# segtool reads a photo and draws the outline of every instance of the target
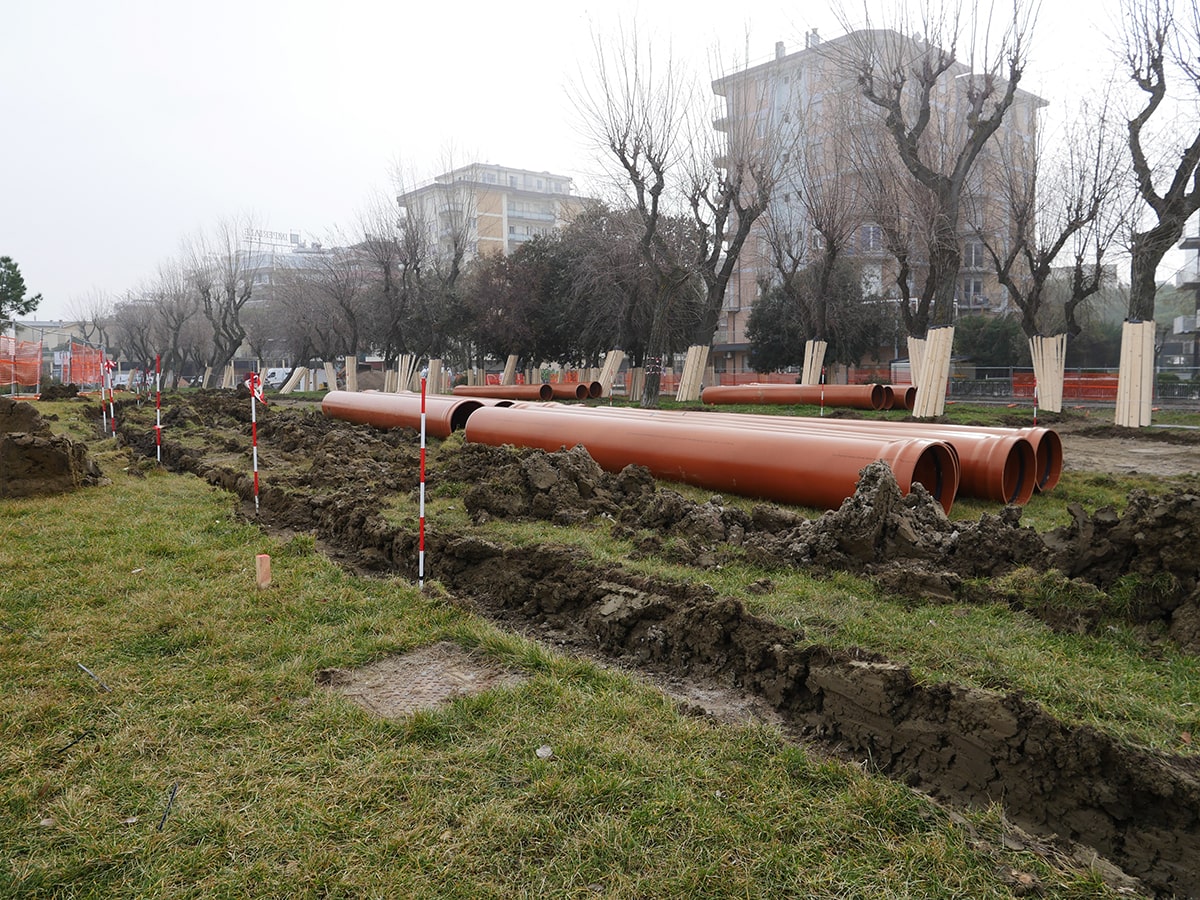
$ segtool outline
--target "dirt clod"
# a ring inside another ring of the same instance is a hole
[[[0,498],[14,498],[59,493],[99,483],[102,477],[99,467],[89,455],[86,445],[63,435],[52,434],[49,426],[31,404],[0,397]]]

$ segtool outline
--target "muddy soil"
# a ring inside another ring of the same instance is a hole
[[[773,712],[785,728],[832,752],[846,754],[936,796],[958,803],[1003,803],[1011,820],[1042,837],[1083,845],[1137,878],[1148,894],[1200,896],[1200,761],[1130,747],[1091,729],[1063,724],[1026,699],[955,686],[918,684],[905,667],[872,654],[835,651],[760,617],[700,584],[655,581],[616,567],[601,568],[563,548],[515,549],[473,534],[446,535],[432,528],[427,536],[429,572],[461,601],[517,630],[679,683],[733,687]],[[903,497],[885,465],[865,469],[857,493],[840,508],[812,521],[785,507],[761,503],[747,512],[715,496],[699,504],[661,487],[641,468],[606,474],[581,450],[549,453],[452,444],[431,453],[430,491],[453,490],[474,519],[529,518],[607,528],[634,541],[639,553],[662,554],[701,569],[741,554],[771,567],[801,567],[819,573],[845,569],[872,577],[891,591],[958,602],[994,601],[988,580],[1020,569],[1075,580],[1085,602],[1029,610],[1057,628],[1085,629],[1122,610],[1104,608],[1107,587],[1128,574],[1154,575],[1155,589],[1124,612],[1200,653],[1200,558],[1186,549],[1200,531],[1200,494],[1186,489],[1160,498],[1136,494],[1123,514],[1075,509],[1073,524],[1043,537],[1021,525],[1019,508],[1003,508],[976,523],[950,522],[923,489]],[[413,492],[420,460],[414,433],[329,421],[311,406],[274,406],[260,412],[261,514],[263,527],[313,532],[330,553],[361,570],[415,577],[416,528],[390,524],[381,513],[389,497]],[[247,515],[253,515],[252,480],[244,459],[249,449],[249,402],[227,393],[202,392],[169,400],[164,416],[163,462],[237,493]],[[118,418],[123,442],[151,461],[155,455],[153,409],[127,406]],[[1174,445],[1200,459],[1200,444]],[[1112,453],[1113,466],[1129,452],[1123,445]]]
[[[32,404],[0,396],[0,498],[16,498],[59,493],[101,483],[103,476],[99,467],[90,456],[86,445],[62,435],[53,434],[49,425]]]

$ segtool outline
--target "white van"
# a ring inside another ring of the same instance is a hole
[[[273,367],[266,370],[263,376],[263,383],[265,387],[275,389],[282,387],[286,380],[291,370],[289,368]]]

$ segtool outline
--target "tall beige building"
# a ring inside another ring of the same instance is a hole
[[[711,87],[719,99],[713,127],[723,133],[731,156],[741,147],[773,146],[777,180],[767,212],[755,224],[725,298],[723,312],[714,341],[715,361],[728,372],[747,369],[749,345],[745,325],[764,284],[780,281],[779,271],[772,262],[781,233],[793,235],[789,249],[802,264],[817,257],[824,241],[811,218],[813,205],[839,206],[845,215],[846,255],[862,266],[864,291],[883,300],[898,298],[895,257],[889,252],[881,218],[880,190],[863,176],[863,161],[875,154],[894,154],[880,124],[880,110],[863,98],[852,64],[867,42],[876,41],[896,52],[917,44],[891,30],[860,31],[822,42],[815,30],[806,35],[804,48],[790,54],[780,41],[772,58],[716,79]],[[974,227],[1001,238],[1011,229],[999,160],[1030,160],[1036,146],[1037,111],[1046,101],[1020,89],[1003,122],[977,161],[967,188],[959,225],[962,253],[956,305],[959,313],[1002,313],[1008,300]],[[926,139],[955,151],[962,143],[954,111],[963,109],[965,90],[973,77],[968,67],[956,62],[943,78],[933,98],[935,124]],[[904,208],[903,191],[897,191],[900,221],[915,232],[921,228],[919,209]],[[912,297],[920,291],[924,276],[919,240],[914,240]],[[911,176],[904,172],[882,183],[899,185]]]
[[[473,163],[440,175],[428,184],[398,196],[398,203],[411,216],[418,216],[428,224],[443,246],[459,235],[466,238],[467,259],[492,253],[509,254],[526,241],[561,227],[583,207],[585,200],[572,194],[573,182],[568,176],[488,164]]]

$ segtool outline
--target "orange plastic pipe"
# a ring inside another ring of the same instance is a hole
[[[799,427],[898,435],[944,440],[958,452],[961,474],[959,493],[999,503],[1026,504],[1036,490],[1051,490],[1040,486],[1052,468],[1047,454],[1053,455],[1057,439],[1056,472],[1062,473],[1062,443],[1056,432],[1052,438],[1030,433],[1032,428],[986,428],[967,425],[930,425],[925,422],[906,422],[860,419],[821,419],[796,415],[758,415],[750,413],[693,413],[697,416],[718,416],[722,419],[747,422],[751,420],[766,425],[781,422]],[[1043,458],[1038,457],[1038,447],[1043,449]],[[1059,476],[1054,474],[1055,485]]]
[[[833,509],[854,493],[862,469],[878,459],[888,463],[903,493],[908,493],[914,483],[921,483],[949,513],[958,485],[958,471],[952,451],[944,442],[919,438],[896,440],[857,434],[804,433],[782,429],[701,426],[681,420],[642,416],[593,415],[591,410],[565,410],[559,406],[516,406],[506,409],[481,408],[472,413],[465,430],[465,440],[494,445],[510,444],[553,451],[581,444],[604,470],[618,472],[630,463],[645,466],[658,478],[788,503]]]
[[[798,427],[896,436],[899,431],[907,435],[942,440],[955,447],[960,463],[959,494],[1002,503],[1022,505],[1029,501],[1036,487],[1036,456],[1033,444],[1024,436],[1016,433],[982,432],[961,428],[932,429],[924,430],[919,423],[903,423],[803,417],[789,417]],[[897,424],[916,427],[896,429]]]
[[[1034,452],[1028,441],[1016,434],[956,436],[957,441],[945,440],[952,453],[958,474],[958,495],[966,495],[1003,503],[1025,504],[1034,492]],[[879,422],[700,411],[672,411],[601,407],[595,409],[583,407],[556,407],[561,410],[594,414],[686,420],[690,424],[700,427],[779,430],[804,433],[826,430],[834,434],[854,433],[856,424],[865,426],[857,431],[885,441],[929,436],[911,433],[904,437],[886,429],[887,422]]]
[[[704,404],[776,404],[782,405],[807,404],[878,410],[883,408],[885,400],[884,390],[881,385],[798,385],[776,384],[750,384],[746,385],[712,386],[702,392],[701,399]]]
[[[945,423],[927,423],[919,421],[888,421],[887,425],[905,429],[911,429],[911,433],[927,433],[952,442],[954,433],[973,432],[1002,435],[1007,434],[1017,435],[1029,441],[1033,449],[1035,459],[1033,468],[1034,488],[1036,492],[1045,492],[1054,488],[1060,480],[1063,468],[1063,443],[1060,435],[1052,429],[1041,427],[1025,427],[1015,428],[953,425]]]
[[[549,383],[553,399],[584,400],[589,398],[590,394],[590,388],[588,384],[582,383]]]
[[[322,411],[327,417],[385,428],[399,427],[420,428],[421,394],[413,392],[387,393],[370,391],[364,392],[329,391],[322,400]],[[434,437],[446,438],[454,431],[464,427],[469,416],[478,408],[498,402],[480,399],[455,397],[435,394],[426,396],[426,432]]]
[[[1063,447],[1061,436],[1051,429],[1040,427],[1009,428],[957,425],[916,421],[884,421],[815,419],[815,421],[838,425],[845,424],[877,426],[893,432],[932,437],[954,443],[956,435],[960,438],[960,443],[972,434],[1003,436],[1015,436],[1025,439],[1031,446],[1034,456],[1031,470],[1034,490],[1042,492],[1051,490],[1060,480],[1063,464]]]
[[[460,385],[453,388],[453,394],[460,396],[497,398],[513,400],[535,400],[548,401],[552,399],[554,395],[552,385],[543,383],[534,385],[478,385],[474,386]]]

